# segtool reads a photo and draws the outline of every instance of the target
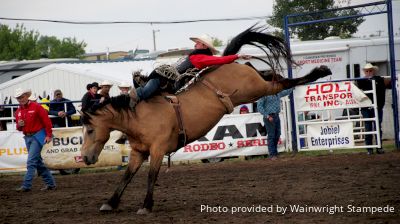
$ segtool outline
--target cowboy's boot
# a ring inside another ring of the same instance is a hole
[[[129,93],[130,99],[130,101],[129,106],[131,110],[134,110],[135,107],[139,101],[139,97],[138,96],[135,88],[132,88]]]

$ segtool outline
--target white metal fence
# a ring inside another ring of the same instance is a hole
[[[353,98],[355,94],[350,91],[355,85],[351,85],[347,82],[348,89],[340,89],[341,87],[337,83],[345,81],[338,81],[320,82],[316,84],[307,85],[318,85],[323,86],[325,82],[336,87],[327,93],[332,95],[323,96],[323,94],[317,95],[315,99],[329,99],[344,93],[343,98],[350,96],[352,97],[345,99],[349,104],[337,102],[332,105],[321,100],[321,105],[315,106],[315,108],[302,107],[295,103],[295,114],[296,124],[297,144],[300,152],[314,149],[309,144],[311,138],[315,139],[319,137],[309,131],[311,126],[318,126],[322,135],[323,135],[323,127],[328,127],[328,132],[331,131],[331,140],[338,142],[342,141],[342,138],[337,137],[341,134],[338,133],[341,124],[350,124],[352,125],[342,127],[351,127],[350,134],[348,134],[354,143],[351,148],[379,148],[381,146],[379,126],[376,94],[375,81],[371,79],[373,89],[370,91],[364,91],[364,94],[371,93],[373,94],[373,101],[369,104],[357,104]],[[361,108],[372,108],[375,116],[371,118],[364,118],[361,113]],[[365,145],[365,135],[372,135],[375,140],[372,145]],[[367,131],[365,128],[365,122],[369,122],[370,120],[375,128],[371,131]],[[330,150],[335,147],[321,147],[318,149],[323,149]],[[343,147],[337,146],[336,148],[350,148],[348,145],[344,144]],[[346,132],[350,130],[342,130]],[[330,87],[326,87],[328,90]],[[295,92],[294,94],[300,94]]]

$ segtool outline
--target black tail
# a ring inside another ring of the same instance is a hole
[[[267,60],[265,62],[270,66],[272,70],[278,69],[283,70],[279,60],[280,56],[293,63],[291,52],[285,43],[284,40],[278,37],[265,33],[266,27],[264,26],[258,26],[255,24],[232,39],[225,49],[223,53],[224,56],[238,53],[242,46],[247,44],[255,46],[259,48],[264,51],[267,56]]]

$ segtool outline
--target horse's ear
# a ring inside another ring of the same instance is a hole
[[[90,124],[90,119],[91,117],[89,113],[85,111],[82,111],[78,110],[79,114],[80,114],[82,119],[81,119],[83,124]]]

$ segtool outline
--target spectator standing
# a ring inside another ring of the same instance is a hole
[[[281,133],[281,126],[280,121],[279,114],[281,110],[280,105],[280,98],[289,95],[293,90],[293,88],[291,89],[284,90],[274,95],[265,96],[257,101],[257,108],[259,112],[263,115],[263,119],[267,134],[269,155],[272,160],[276,160],[278,155],[278,149],[277,151],[278,143]]]
[[[105,102],[103,101],[110,98],[109,92],[111,88],[113,85],[110,81],[106,80],[104,80],[100,85],[99,96],[100,94],[100,103]]]
[[[120,89],[120,93],[121,95],[124,94],[129,94],[130,88],[131,90],[131,85],[126,82],[123,82],[119,84],[118,87]]]
[[[249,112],[249,110],[247,106],[245,105],[244,105],[240,107],[240,112],[238,113],[243,114],[248,114]]]
[[[375,80],[376,100],[377,109],[378,113],[377,118],[378,118],[379,130],[381,138],[381,147],[376,149],[377,154],[383,154],[384,152],[382,145],[382,125],[381,127],[383,116],[383,109],[385,102],[386,88],[390,86],[389,83],[385,84],[384,78],[378,75],[378,67],[368,63],[363,67],[364,77],[365,79],[356,81],[356,85],[363,91],[368,91],[373,89],[372,82],[371,80]],[[374,118],[375,116],[374,108],[362,108],[361,111],[363,118]],[[374,131],[378,127],[374,127],[374,121],[365,121],[364,123],[366,132]],[[373,145],[373,135],[368,133],[365,137],[365,145]],[[365,95],[367,95],[373,103],[373,93],[369,93]],[[373,154],[373,148],[368,148],[367,150],[369,155]]]
[[[129,95],[129,90],[131,89],[131,85],[125,82],[123,82],[118,85],[118,86],[121,92],[120,91],[120,95]],[[120,137],[115,142],[115,143],[120,144],[125,144],[127,137],[125,133],[122,133]],[[118,168],[120,171],[121,167],[121,166],[119,166]]]
[[[41,155],[41,151],[44,144],[49,143],[52,139],[52,127],[51,120],[49,119],[47,111],[36,102],[28,101],[31,94],[31,90],[18,88],[15,93],[15,97],[19,103],[19,107],[15,113],[17,131],[23,131],[25,143],[28,151],[27,169],[22,186],[16,189],[19,192],[26,192],[31,190],[32,186],[32,182],[36,171],[37,171],[38,176],[42,176],[46,186],[40,190],[55,190],[56,188],[55,181],[51,173],[44,164]]]
[[[84,111],[88,110],[94,103],[100,99],[100,97],[97,93],[99,86],[97,82],[93,82],[93,83],[88,84],[86,88],[87,88],[87,92],[84,95],[81,100],[82,101],[82,105],[81,110]]]
[[[63,94],[61,90],[58,89],[54,91],[54,98],[51,102],[50,106],[49,107],[49,114],[51,115],[58,116],[55,118],[51,118],[53,125],[53,127],[66,127],[66,118],[68,119],[68,123],[70,126],[72,122],[71,117],[71,115],[75,114],[76,110],[74,106],[71,101],[63,97]],[[66,111],[64,104],[66,103],[60,103],[62,102],[69,102],[67,103],[66,104]]]

